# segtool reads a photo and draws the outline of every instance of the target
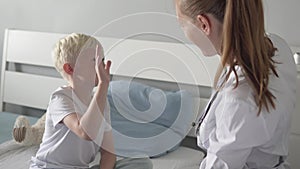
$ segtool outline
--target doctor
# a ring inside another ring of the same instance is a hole
[[[284,40],[273,34],[269,35],[265,33],[262,0],[176,0],[176,8],[178,19],[187,37],[201,49],[204,55],[209,56],[219,54],[221,61],[220,71],[216,75],[213,95],[206,109],[196,122],[198,145],[207,150],[207,157],[201,162],[200,169],[269,169],[273,168],[282,169],[290,168],[286,161],[288,153],[288,143],[290,124],[290,115],[295,110],[296,96],[296,70],[291,51]]]

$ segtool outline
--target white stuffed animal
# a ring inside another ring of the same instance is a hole
[[[12,134],[15,141],[20,144],[25,146],[38,145],[42,142],[42,139],[45,128],[45,124],[46,114],[45,114],[40,118],[39,118],[35,124],[31,126],[30,125],[29,120],[24,116],[18,116],[15,122]]]

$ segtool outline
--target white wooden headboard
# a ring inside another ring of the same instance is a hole
[[[95,37],[102,43],[105,53],[105,57],[113,61],[111,72],[113,76],[111,80],[126,78],[131,78],[139,79],[154,86],[164,89],[171,89],[175,86],[190,90],[196,97],[200,97],[200,89],[204,98],[209,96],[210,88],[219,60],[218,56],[209,58],[203,57],[199,57],[201,53],[196,46],[182,43],[178,43],[151,41],[127,39],[122,39],[99,37]],[[5,38],[3,51],[3,55],[1,87],[0,110],[3,110],[3,103],[8,103],[40,109],[46,109],[51,92],[55,90],[58,86],[65,84],[65,81],[59,76],[55,76],[47,74],[48,69],[55,72],[51,55],[54,45],[58,40],[67,34],[38,32],[21,30],[7,29],[5,33]],[[28,66],[35,67],[35,71],[27,72],[19,67]]]

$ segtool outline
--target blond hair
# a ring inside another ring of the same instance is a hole
[[[68,35],[57,42],[53,51],[52,54],[56,70],[66,79],[66,75],[64,71],[63,66],[64,64],[68,63],[72,65],[75,65],[78,57],[83,49],[92,47],[96,49],[96,45],[97,45],[102,48],[98,40],[91,36],[83,34],[77,33],[73,33],[69,35]]]
[[[237,81],[235,88],[238,86],[238,78],[235,66],[237,65],[241,66],[245,76],[249,80],[252,87],[256,94],[255,99],[259,109],[258,116],[264,106],[269,112],[269,104],[275,109],[275,105],[274,101],[275,97],[268,88],[269,80],[269,76],[271,72],[278,77],[278,75],[275,69],[275,62],[272,58],[274,55],[276,50],[271,41],[266,35],[264,25],[264,17],[262,0],[180,0],[180,9],[182,13],[193,19],[195,19],[198,14],[206,14],[208,13],[213,15],[223,24],[221,58],[222,66],[229,65],[229,70],[227,73],[225,81],[229,78],[229,75],[233,72]]]

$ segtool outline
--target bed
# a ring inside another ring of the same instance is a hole
[[[188,91],[191,95],[193,104],[192,109],[192,113],[193,120],[199,114],[206,104],[209,97],[214,75],[219,62],[218,57],[203,57],[198,48],[193,45],[178,42],[166,42],[100,37],[96,35],[97,39],[102,43],[105,53],[106,58],[112,60],[113,64],[111,69],[112,81],[132,81],[165,91],[177,91],[181,90]],[[16,113],[22,114],[40,117],[45,111],[50,95],[57,87],[66,84],[60,76],[54,69],[51,57],[51,51],[56,41],[66,34],[29,31],[24,30],[6,29],[5,35],[1,76],[0,101],[0,111],[15,113],[12,119],[16,118]],[[191,121],[188,125],[188,130],[183,141],[174,150],[165,152],[156,157],[151,158],[155,169],[198,169],[204,154],[201,149],[197,148]],[[28,168],[28,164],[30,157],[34,155],[39,146],[24,147],[17,144],[12,140],[8,140],[0,145],[0,168],[15,168],[19,169]],[[300,137],[299,125],[293,125],[291,144],[295,146]],[[298,165],[295,157],[299,156],[299,151],[293,151],[293,157],[289,158],[294,166]],[[296,51],[300,48],[292,48]],[[0,117],[5,114],[1,112]]]
[[[192,119],[194,119],[205,105],[210,93],[210,88],[214,72],[216,68],[215,66],[219,60],[216,58],[200,60],[198,57],[199,50],[194,46],[176,42],[163,42],[127,39],[121,39],[102,37],[97,37],[102,44],[105,51],[105,57],[113,62],[111,70],[112,82],[125,81],[131,81],[165,91],[179,91],[183,90],[188,91],[191,95],[193,104],[192,111]],[[1,86],[0,109],[1,111],[0,118],[8,114],[3,112],[12,112],[9,119],[12,121],[20,114],[31,116],[35,116],[32,121],[36,118],[40,117],[45,111],[50,95],[57,87],[65,84],[65,82],[55,70],[52,63],[51,52],[55,43],[66,34],[7,29],[5,35],[3,54],[3,61],[1,75]],[[176,168],[184,168],[197,169],[204,155],[205,154],[195,147],[195,139],[192,131],[181,144],[172,150],[168,149],[164,153],[152,158],[155,169]],[[0,145],[0,168],[28,168],[28,164],[30,157],[34,155],[39,146],[32,146],[26,147],[18,145],[11,139]],[[192,120],[188,124],[189,129],[191,129]],[[199,67],[200,64],[204,65]]]

